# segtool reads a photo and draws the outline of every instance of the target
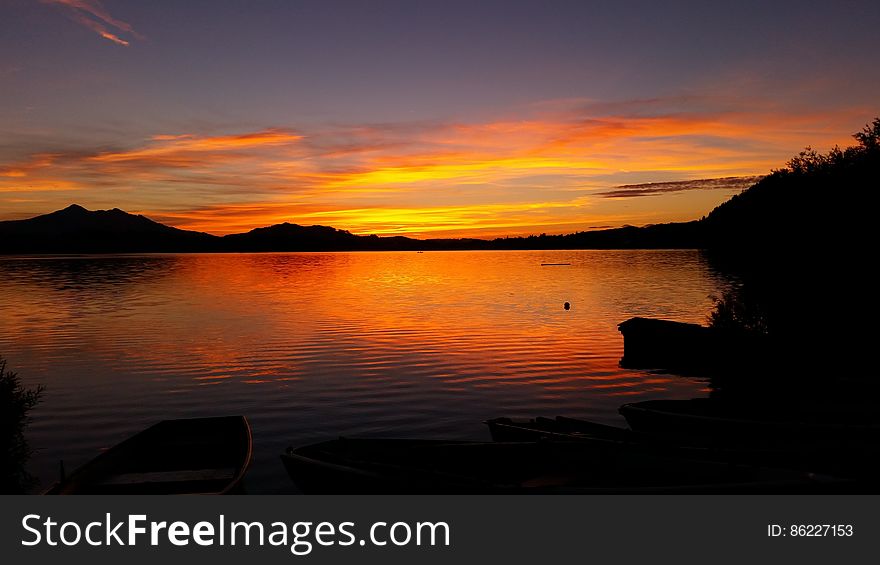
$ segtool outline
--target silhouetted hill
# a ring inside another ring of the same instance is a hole
[[[182,230],[157,223],[143,216],[129,214],[118,209],[95,211],[89,211],[75,204],[61,210],[29,219],[0,222],[0,253],[78,253],[196,251],[210,250],[216,246],[217,237],[204,233]]]
[[[699,248],[708,249],[716,256],[751,261],[757,258],[776,260],[801,253],[813,253],[820,247],[862,244],[873,230],[874,197],[880,178],[880,118],[875,121],[854,136],[860,144],[843,150],[836,148],[825,156],[807,149],[783,167],[719,206],[702,220],[637,227],[630,226],[570,234],[499,238],[493,240],[471,239],[416,239],[400,236],[361,236],[327,226],[303,226],[285,223],[221,237],[173,228],[120,210],[89,211],[77,205],[32,219],[0,222],[0,253],[65,253],[110,252],[317,251],[420,250]]]
[[[355,250],[361,248],[360,240],[364,238],[342,230],[324,226],[303,226],[286,223],[255,229],[243,234],[233,234],[222,237],[221,245],[224,250],[235,251],[314,251]]]
[[[702,240],[699,221],[692,222],[660,224],[642,227],[626,226],[617,228],[562,235],[549,235],[503,238],[489,242],[489,248],[494,249],[651,249],[697,248],[701,246]]]
[[[758,330],[773,338],[773,359],[752,373],[767,372],[785,393],[804,389],[804,382],[815,381],[814,393],[827,399],[829,382],[835,380],[853,383],[876,382],[873,332],[862,329],[880,313],[873,297],[875,293],[873,252],[876,194],[880,181],[880,119],[855,135],[858,145],[821,154],[807,149],[752,187],[717,207],[702,222],[709,262],[713,269],[733,275],[736,282],[717,303],[710,320],[715,326]],[[746,387],[741,394],[754,398],[754,391]]]
[[[860,144],[842,150],[836,147],[827,154],[820,154],[808,148],[788,162],[784,168],[775,171],[748,189],[715,208],[701,223],[705,247],[726,255],[745,254],[778,258],[783,250],[790,254],[816,254],[823,249],[836,248],[833,253],[841,254],[844,248],[852,248],[867,243],[867,238],[872,236],[877,192],[880,187],[880,117],[854,136]]]
[[[493,241],[467,238],[455,239],[434,239],[422,240],[401,236],[380,237],[376,235],[360,236],[347,231],[325,226],[301,226],[296,224],[285,223],[256,229],[243,234],[231,234],[223,237],[220,245],[223,250],[232,251],[405,251],[428,250],[469,250],[493,248]]]
[[[260,252],[283,251],[353,251],[480,250],[609,248],[690,248],[699,246],[698,222],[655,225],[641,228],[629,226],[613,229],[562,235],[499,238],[494,240],[467,238],[454,239],[446,238],[421,240],[402,236],[379,237],[375,235],[361,236],[326,226],[303,226],[287,223],[254,229],[246,233],[218,237],[204,233],[177,229],[116,209],[105,211],[89,211],[77,204],[61,210],[26,220],[0,222],[0,253],[96,253],[119,252]]]

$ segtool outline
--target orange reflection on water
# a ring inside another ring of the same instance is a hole
[[[619,399],[705,395],[704,383],[667,375],[639,373],[618,367],[623,345],[616,324],[634,315],[649,315],[701,322],[725,284],[694,251],[553,251],[545,252],[491,252],[169,255],[0,260],[6,283],[0,289],[0,352],[28,382],[45,384],[48,392],[36,415],[35,442],[52,448],[52,460],[43,460],[47,474],[55,471],[59,450],[75,460],[85,445],[113,443],[108,436],[160,419],[208,414],[247,413],[267,442],[356,434],[484,439],[483,420],[498,416],[570,415],[617,423]],[[73,439],[70,429],[92,430]],[[571,263],[567,266],[542,267],[540,263]]]
[[[696,251],[554,251],[540,252],[335,253],[123,256],[0,259],[5,284],[0,286],[0,352],[28,383],[47,385],[45,400],[35,411],[31,432],[35,473],[47,480],[55,477],[59,457],[74,464],[91,458],[96,450],[163,418],[243,413],[253,422],[257,452],[276,454],[284,447],[344,435],[488,439],[482,420],[499,416],[523,417],[564,415],[620,424],[617,407],[626,400],[702,396],[705,383],[673,376],[620,369],[622,342],[616,323],[637,314],[701,322],[726,282],[711,271]],[[287,485],[283,470],[255,465],[253,471],[257,485]],[[561,267],[542,267],[540,263],[571,263]]]
[[[87,271],[60,271],[57,276],[79,278],[79,287],[48,280],[21,280],[28,287],[3,307],[6,318],[20,321],[5,330],[4,339],[41,348],[71,332],[96,356],[141,370],[167,372],[181,366],[193,381],[220,380],[243,375],[264,385],[269,377],[297,378],[320,358],[330,358],[361,374],[389,374],[397,365],[436,379],[459,383],[525,383],[548,386],[579,381],[593,389],[637,386],[622,379],[617,363],[622,346],[616,323],[647,308],[679,309],[679,317],[700,321],[708,308],[713,284],[698,261],[691,272],[678,273],[674,265],[655,260],[661,254],[628,252],[635,260],[593,252],[551,252],[533,253],[400,253],[161,256],[152,258],[162,268],[90,287]],[[571,258],[571,267],[541,267],[542,261]],[[639,378],[642,386],[669,383],[665,377]],[[35,314],[49,307],[54,313],[47,319]],[[122,258],[94,258],[79,261],[126,261]],[[676,288],[676,304],[669,306],[671,288]],[[570,312],[560,307],[566,300],[575,305]],[[631,289],[615,289],[623,283]]]

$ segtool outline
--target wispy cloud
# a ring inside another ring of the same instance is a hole
[[[0,78],[14,75],[21,71],[21,66],[13,64],[6,64],[4,65],[0,65]]]
[[[843,121],[819,116],[764,111],[669,112],[598,116],[581,108],[525,117],[469,123],[452,122],[336,125],[305,129],[275,128],[208,135],[195,132],[161,131],[123,147],[83,147],[77,150],[37,149],[0,164],[0,204],[12,198],[45,198],[64,206],[72,200],[95,206],[117,206],[168,221],[176,226],[222,234],[285,221],[329,224],[359,233],[477,235],[573,231],[594,226],[651,223],[689,219],[706,213],[733,191],[748,186],[806,144],[846,144],[847,134],[826,125]],[[674,200],[660,201],[665,195],[675,195]]]
[[[146,146],[129,150],[103,152],[89,157],[92,161],[106,163],[133,163],[145,166],[168,165],[176,165],[209,160],[212,154],[227,153],[236,150],[247,150],[292,144],[303,138],[299,135],[279,129],[269,129],[261,131],[221,136],[199,137],[190,134],[178,135],[154,135]]]
[[[761,180],[764,176],[758,175],[737,177],[727,177],[708,179],[696,179],[684,181],[664,182],[621,185],[611,190],[599,192],[596,195],[608,198],[630,198],[648,196],[655,196],[664,194],[694,190],[725,190],[732,191],[746,189]]]
[[[143,36],[136,31],[129,23],[113,17],[98,0],[40,0],[44,3],[65,6],[70,12],[71,18],[78,23],[90,29],[100,36],[118,45],[130,46],[130,39],[124,39],[121,35],[136,39],[142,40]]]

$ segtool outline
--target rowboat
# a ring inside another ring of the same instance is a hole
[[[546,442],[493,443],[434,440],[340,438],[295,449],[290,447],[280,456],[288,473],[302,491],[308,493],[347,494],[534,493],[559,494],[816,492],[835,491],[847,486],[849,482],[803,472],[670,457],[637,450],[621,449],[616,445],[605,446],[572,442]]]
[[[191,419],[165,420],[142,431],[104,452],[54,484],[45,494],[227,494],[239,488],[252,458],[252,436],[249,423],[244,416],[229,416]]]
[[[769,344],[766,336],[755,332],[715,328],[669,320],[634,317],[619,324],[618,328],[624,339],[624,354],[620,364],[626,368],[658,369],[681,373],[703,373],[708,374],[725,373],[751,374],[766,366],[769,358]]]
[[[752,438],[752,441],[724,442],[700,433],[668,433],[639,431],[566,417],[546,418],[539,417],[527,420],[513,420],[509,418],[498,418],[486,421],[494,441],[543,441],[576,442],[609,448],[637,450],[650,454],[689,459],[707,460],[765,467],[797,469],[860,480],[872,488],[876,477],[880,472],[880,447],[876,444],[855,445],[845,442],[809,444],[783,441],[772,443],[763,438]]]
[[[734,445],[738,444],[763,445],[795,444],[849,446],[877,445],[880,434],[880,421],[863,407],[785,406],[779,403],[747,405],[740,403],[728,403],[704,398],[687,400],[654,400],[622,405],[619,410],[633,430],[689,437],[716,444]]]
[[[638,434],[628,429],[589,421],[558,416],[554,418],[539,417],[527,420],[515,420],[504,417],[491,419],[484,422],[488,427],[493,441],[500,442],[519,442],[538,441],[544,439],[564,441],[596,439],[623,441],[638,441]]]

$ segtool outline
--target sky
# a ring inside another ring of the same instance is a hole
[[[281,222],[329,225],[354,232],[434,237],[525,235],[697,219],[809,145],[821,151],[852,143],[850,136],[880,114],[880,2],[724,2],[456,1],[212,0],[0,0],[0,220],[26,218],[77,203],[91,209],[121,208],[181,228],[225,234]]]

